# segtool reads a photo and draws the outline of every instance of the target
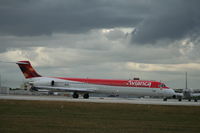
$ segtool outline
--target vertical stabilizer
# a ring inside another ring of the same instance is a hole
[[[40,77],[42,76],[38,74],[31,65],[29,61],[19,61],[15,64],[18,64],[25,78],[29,78]]]

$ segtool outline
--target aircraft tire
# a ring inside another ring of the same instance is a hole
[[[164,98],[163,101],[167,101],[167,98]]]
[[[79,98],[79,95],[76,93],[74,93],[73,96],[73,98]]]
[[[195,99],[194,98],[194,102],[197,102],[199,100]]]
[[[88,99],[89,98],[89,94],[87,93],[83,95],[84,100],[85,99]]]
[[[180,99],[179,97],[178,101],[182,101],[181,97]]]

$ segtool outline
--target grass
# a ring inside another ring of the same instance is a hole
[[[168,133],[200,133],[200,107],[190,106],[168,106],[150,105],[118,104],[96,103],[82,103],[70,102],[36,101],[28,101],[6,100],[0,100],[0,133],[58,133],[116,133],[131,133],[135,132],[140,133],[161,133],[159,132]]]

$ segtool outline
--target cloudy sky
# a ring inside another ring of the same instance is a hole
[[[41,75],[50,76],[82,77],[95,78],[122,79],[130,79],[134,77],[139,77],[146,80],[155,80],[162,81],[172,88],[185,88],[184,74],[188,71],[189,87],[196,89],[200,89],[199,85],[200,79],[200,39],[199,35],[200,31],[200,12],[199,10],[200,0],[119,0],[26,0],[20,0],[16,1],[10,0],[0,0],[0,61],[7,61],[30,60]],[[18,67],[14,64],[9,64],[0,62],[0,72],[3,85],[15,86],[19,86],[24,79]]]

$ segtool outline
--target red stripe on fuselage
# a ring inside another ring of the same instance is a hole
[[[58,77],[54,77],[54,78],[66,80],[85,83],[91,84],[102,85],[114,86],[129,87],[141,87],[145,88],[143,87],[150,88],[161,88],[160,85],[164,83],[162,83],[157,81],[153,81],[139,80],[120,80],[104,79],[95,79],[79,78],[70,78]],[[163,89],[167,89],[170,87],[164,86],[166,87],[162,87]]]

